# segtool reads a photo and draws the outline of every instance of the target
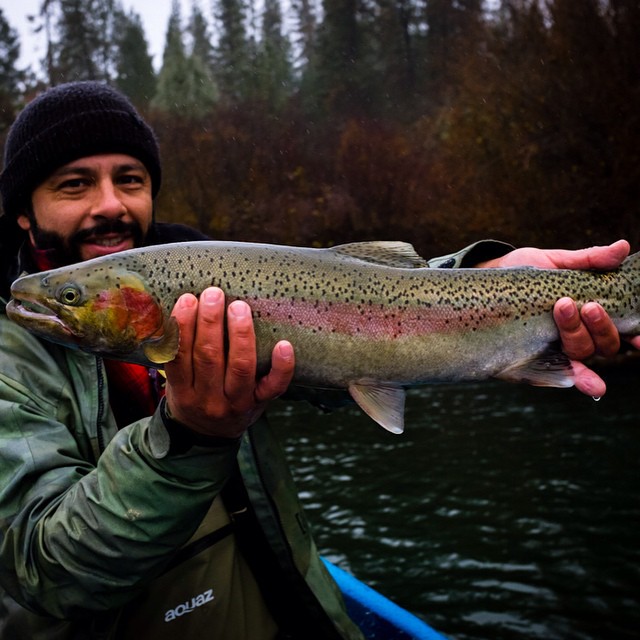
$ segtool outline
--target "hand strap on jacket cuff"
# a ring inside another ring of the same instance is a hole
[[[217,436],[210,436],[196,432],[189,428],[185,425],[173,418],[168,407],[165,397],[163,397],[159,408],[163,423],[170,437],[170,444],[169,453],[181,454],[186,452],[194,446],[211,447],[222,447],[231,445],[237,443],[240,438],[229,438]]]

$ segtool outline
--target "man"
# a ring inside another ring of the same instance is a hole
[[[199,296],[183,295],[173,309],[181,334],[179,354],[166,367],[165,387],[145,368],[108,361],[41,341],[0,315],[0,638],[212,638],[261,640],[271,638],[361,638],[360,632],[346,616],[339,593],[320,561],[285,462],[262,414],[269,401],[286,391],[295,363],[293,346],[283,341],[274,348],[270,373],[256,380],[255,340],[250,309],[242,300],[231,303],[225,316],[224,292],[210,287]],[[199,233],[180,225],[163,225],[153,221],[153,200],[160,186],[161,172],[156,141],[152,131],[123,96],[101,83],[66,84],[45,92],[25,108],[12,127],[6,144],[4,170],[0,178],[4,215],[0,218],[4,275],[2,298],[6,302],[10,283],[22,270],[39,270],[147,244],[203,238]],[[432,264],[436,266],[531,264],[553,267],[613,269],[625,256],[629,246],[624,242],[580,252],[515,250],[501,243],[483,242]],[[558,302],[555,314],[568,355],[580,360],[597,351],[607,355],[618,351],[618,333],[599,304],[586,305],[580,314],[570,299]],[[602,395],[605,385],[596,374],[577,362],[577,387],[586,394]]]

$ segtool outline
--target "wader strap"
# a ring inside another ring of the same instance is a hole
[[[200,538],[194,542],[184,547],[178,551],[166,568],[163,573],[165,573],[184,562],[200,553],[233,533],[234,529],[234,524],[230,523]]]
[[[240,474],[238,466],[222,490],[222,499],[235,526],[234,532],[238,546],[253,573],[267,605],[279,628],[278,640],[340,640],[341,636],[304,579],[296,569],[288,571],[283,568],[279,561],[258,521],[250,502]]]

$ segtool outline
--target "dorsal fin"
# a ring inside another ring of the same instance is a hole
[[[419,256],[411,244],[399,241],[370,241],[344,244],[333,247],[327,250],[350,256],[366,262],[383,265],[402,268],[423,268],[428,266],[427,260]]]

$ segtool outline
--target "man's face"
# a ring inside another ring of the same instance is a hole
[[[55,263],[60,265],[80,261],[129,249],[141,243],[151,224],[153,208],[150,177],[145,167],[139,160],[125,154],[102,154],[79,159],[60,167],[36,188],[32,195],[32,211],[18,217],[19,227],[28,231],[36,248],[43,250],[52,250]]]

